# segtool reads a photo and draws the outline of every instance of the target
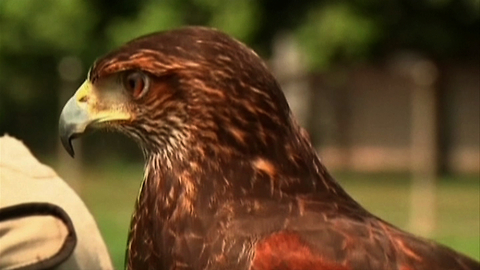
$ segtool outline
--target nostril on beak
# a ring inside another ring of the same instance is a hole
[[[88,95],[87,97],[86,95],[82,97],[77,101],[82,102],[87,102],[88,100]]]

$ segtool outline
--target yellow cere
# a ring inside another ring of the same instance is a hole
[[[84,97],[89,95],[91,91],[92,87],[92,85],[91,83],[88,79],[80,86],[75,95],[76,97],[77,102],[81,102],[81,101]]]
[[[95,95],[94,91],[95,86],[87,79],[78,89],[75,95],[76,100],[79,106],[83,108],[88,111],[88,114],[91,121],[95,121],[98,123],[119,120],[127,120],[131,118],[130,112],[123,110],[123,106],[118,106],[112,99],[105,96],[100,100],[95,100],[99,98]],[[97,102],[105,103],[104,109],[99,110],[94,104]],[[85,96],[89,98],[90,102],[86,102]],[[110,103],[110,105],[106,104]]]

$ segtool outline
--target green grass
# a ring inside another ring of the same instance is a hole
[[[108,168],[88,170],[84,178],[81,197],[82,197],[96,219],[102,234],[108,247],[113,262],[116,269],[123,269],[127,238],[130,220],[142,178],[142,165],[132,166],[123,166],[116,167],[106,166]]]
[[[123,269],[123,264],[129,223],[142,176],[142,165],[118,165],[100,166],[86,170],[81,187],[81,196],[91,210],[96,219],[110,251],[116,269]],[[433,235],[429,237],[452,248],[477,259],[480,259],[480,199],[479,195],[480,187],[478,175],[470,177],[457,177],[453,179],[441,179],[438,184],[436,193],[437,199],[436,227]],[[368,210],[400,228],[407,229],[409,213],[409,176],[405,174],[380,174],[334,173],[335,177],[350,194]]]

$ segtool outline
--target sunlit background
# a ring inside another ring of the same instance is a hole
[[[53,167],[83,198],[97,220],[117,268],[122,268],[127,233],[130,217],[141,180],[143,162],[140,150],[130,141],[118,135],[96,133],[76,143],[77,158],[73,161],[58,144],[57,121],[62,106],[84,79],[90,65],[98,57],[119,45],[142,34],[187,25],[211,26],[227,32],[252,47],[266,60],[279,81],[299,122],[308,129],[323,161],[346,190],[369,210],[401,228],[436,240],[475,258],[480,259],[480,201],[479,197],[480,145],[480,0],[356,0],[346,1],[212,0],[103,1],[87,0],[0,0],[0,135],[7,133],[22,140],[41,161]]]

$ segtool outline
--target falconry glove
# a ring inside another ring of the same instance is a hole
[[[59,270],[100,269],[108,270],[113,268],[107,249],[96,224],[92,216],[78,195],[50,168],[38,162],[21,142],[11,137],[5,136],[0,138],[0,270],[18,270],[49,269],[54,268]]]

